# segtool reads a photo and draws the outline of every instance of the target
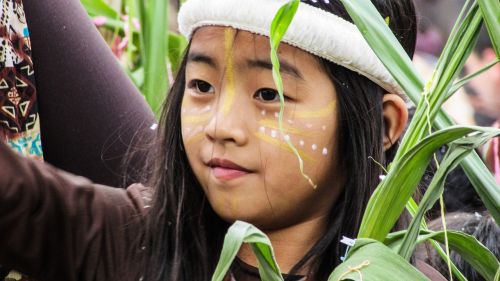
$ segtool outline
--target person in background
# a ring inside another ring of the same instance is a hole
[[[489,123],[483,124],[498,128],[500,127],[500,65],[497,59],[497,55],[494,50],[490,39],[486,30],[482,30],[475,48],[465,64],[465,75],[474,73],[493,61],[497,60],[496,64],[488,70],[476,77],[467,84],[467,90],[470,94],[472,100],[476,102],[474,103],[477,114],[490,117]],[[484,146],[484,158],[487,165],[494,174],[498,184],[500,184],[500,164],[499,141],[497,137]],[[494,120],[492,125],[490,120]]]
[[[500,229],[491,216],[486,212],[451,212],[446,215],[447,229],[460,231],[473,236],[487,248],[499,259],[500,257]],[[419,246],[415,256],[430,264],[437,269],[443,274],[447,274],[448,270],[447,263],[437,253],[434,249],[427,244]],[[469,281],[485,281],[478,272],[473,269],[460,255],[452,251],[450,255],[451,260]],[[438,218],[428,223],[429,229],[436,231],[442,230],[441,218]]]

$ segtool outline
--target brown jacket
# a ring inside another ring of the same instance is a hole
[[[141,193],[145,189],[139,185],[134,185],[125,190],[96,185],[84,178],[68,174],[45,164],[22,158],[14,153],[4,142],[0,141],[0,263],[7,268],[13,268],[41,280],[53,281],[128,280],[139,280],[141,266],[138,262],[141,258],[141,231],[145,213]]]

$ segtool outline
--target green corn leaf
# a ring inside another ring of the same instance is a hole
[[[482,22],[482,17],[476,5],[473,5],[469,12],[465,17],[461,24],[457,24],[457,32],[449,40],[446,45],[447,49],[443,53],[442,60],[438,61],[438,75],[436,75],[436,79],[438,79],[435,89],[431,89],[431,93],[438,96],[431,109],[433,117],[435,115],[445,101],[450,88],[452,87],[452,83],[460,73],[464,66],[465,62],[473,50],[475,44],[479,35]]]
[[[155,111],[159,109],[167,91],[168,87],[167,62],[168,60],[171,64],[173,72],[176,72],[179,66],[181,57],[187,45],[186,40],[181,36],[175,33],[168,31],[168,9],[168,1],[153,0],[147,3],[139,0],[126,0],[129,19],[127,23],[119,20],[119,14],[101,0],[81,0],[90,16],[104,16],[106,20],[103,26],[123,36],[124,34],[125,24],[129,25],[130,35],[129,44],[127,48],[127,55],[132,62],[134,56],[133,52],[138,51],[140,54],[140,63],[131,69],[129,65],[124,65],[125,70],[134,83],[143,93],[151,108]],[[139,18],[140,30],[137,30],[132,24],[132,18]],[[137,45],[134,45],[136,37],[138,38]]]
[[[378,12],[370,0],[340,0],[358,28],[368,43],[382,62],[391,73],[394,78],[409,97],[416,97],[411,100],[417,100],[424,87],[423,79],[414,66],[403,48],[399,42],[395,37],[387,25],[384,19]]]
[[[481,25],[481,15],[476,4],[469,9],[466,5],[461,14],[465,15],[463,21],[459,21],[455,26],[451,36],[445,45],[444,50],[438,61],[436,68],[431,78],[427,83],[423,92],[413,119],[402,141],[401,145],[395,158],[397,159],[402,155],[426,134],[430,131],[430,128],[435,116],[446,99],[446,96],[454,81],[459,74],[467,58],[470,54],[477,39]]]
[[[473,152],[462,161],[461,165],[476,191],[492,216],[498,223],[500,220],[500,189],[491,173],[485,165],[482,159],[478,156],[476,152]],[[435,121],[436,127],[441,128],[452,126],[453,122],[447,114],[440,112],[436,117]]]
[[[462,87],[476,77],[485,72],[491,68],[498,63],[499,63],[499,59],[497,57],[497,59],[489,63],[483,67],[479,70],[461,79],[454,84],[449,91],[445,99],[447,100],[448,99]]]
[[[141,58],[146,58],[146,46],[145,48],[146,40],[146,35],[148,23],[146,19],[146,14],[145,1],[139,0],[126,0],[128,7],[129,11],[129,15],[133,17],[138,19],[140,25],[140,29],[138,32],[138,38],[139,40],[138,45],[140,46],[139,51]],[[140,88],[144,95],[144,88],[141,84]],[[144,67],[144,62],[142,62],[141,67]]]
[[[409,199],[415,190],[434,152],[443,145],[453,141],[474,132],[496,132],[496,129],[477,127],[467,127],[455,126],[436,132],[422,140],[409,151],[399,160],[393,163],[391,170],[380,184],[373,194],[367,206],[359,231],[358,237],[363,238],[370,238],[382,241],[396,222]],[[384,206],[392,206],[388,209]]]
[[[112,19],[118,19],[119,15],[114,9],[105,2],[101,0],[81,0],[81,2],[87,12],[90,16],[103,16]]]
[[[292,0],[280,7],[280,8],[274,17],[270,29],[270,36],[271,48],[277,49],[281,41],[293,19],[300,3],[300,0]]]
[[[280,270],[275,260],[271,243],[267,236],[253,225],[240,221],[236,221],[229,229],[225,237],[223,247],[220,258],[215,271],[212,277],[211,281],[223,281],[229,270],[231,265],[243,243],[249,243],[251,246],[253,251],[257,258],[259,265],[259,272],[262,280],[271,281],[283,281]]]
[[[142,67],[140,67],[135,70],[136,71],[130,72],[132,71],[127,71],[127,73],[132,80],[135,85],[139,88],[141,88],[144,82],[144,68]]]
[[[411,280],[413,281],[430,280],[405,260],[379,241],[368,239],[357,239],[353,247],[348,254],[347,259],[334,270],[327,281],[355,280],[358,281],[366,280],[373,281],[390,281]]]
[[[168,47],[167,53],[169,61],[172,65],[173,72],[175,73],[178,69],[180,65],[181,60],[188,43],[182,35],[169,31],[166,37],[164,37],[168,39],[166,43]],[[115,19],[110,18],[106,18],[106,20],[102,26],[113,31],[117,31],[122,36],[124,35],[125,25],[123,21]],[[135,28],[129,28],[129,30],[132,30],[132,34],[135,36],[140,34],[140,30],[136,30]],[[131,19],[129,17],[129,22]],[[128,43],[131,44],[131,42]]]
[[[124,64],[125,68],[128,69],[134,68],[133,63],[135,56],[135,54],[140,47],[137,45],[140,41],[135,40],[139,32],[140,26],[137,28],[134,24],[134,19],[136,18],[135,9],[126,8],[128,9],[127,28],[128,26],[129,38],[128,43],[126,49],[126,55],[128,62]],[[127,6],[132,4],[132,0],[124,0]]]
[[[489,250],[474,237],[464,233],[456,231],[447,231],[449,246],[452,250],[456,252],[480,274],[487,280],[494,280],[494,277],[500,266],[499,262],[493,253]],[[435,232],[426,230],[421,230],[416,243],[421,243],[431,239],[444,244],[445,235],[443,231],[439,231]],[[401,231],[399,232],[389,234],[383,244],[389,245],[392,248],[398,248],[401,243],[406,231]]]
[[[168,48],[168,57],[172,68],[172,72],[175,74],[178,70],[182,61],[182,58],[188,44],[188,43],[184,37],[178,34],[173,33],[169,32],[168,36],[168,40],[167,44]]]
[[[442,260],[443,260],[446,264],[450,258],[443,247],[441,247],[439,243],[434,240],[431,240],[430,242],[432,246],[436,251]],[[450,265],[451,266],[451,270],[453,275],[459,281],[467,281],[467,279],[454,263],[450,260],[449,266]]]
[[[413,66],[403,49],[374,6],[369,0],[341,0],[353,20],[360,30],[367,41],[389,71],[404,90],[411,100],[420,107],[425,104],[425,100],[421,98],[421,93],[424,89],[424,82]],[[477,154],[474,152],[462,161],[462,166],[481,198],[496,221],[500,221],[500,188],[496,185],[495,180]],[[423,112],[414,119],[401,144],[399,157],[421,139],[426,131],[421,129],[427,127],[428,120],[416,127],[420,119],[427,118]],[[454,125],[446,113],[438,111],[434,120],[430,120],[438,130]],[[467,21],[475,24],[472,28],[476,30],[478,25],[477,9],[471,13],[466,13],[464,8],[463,16]],[[438,110],[439,106],[434,103],[434,110]],[[455,60],[460,64],[463,58]],[[469,46],[463,54],[470,51]],[[443,91],[442,95],[446,95],[447,91]],[[458,26],[454,29],[458,31]]]
[[[147,3],[144,21],[145,25],[141,27],[144,34],[144,43],[143,47],[145,50],[144,65],[145,77],[143,91],[147,101],[155,113],[159,110],[168,88],[167,63],[167,56],[166,52],[168,44],[168,39],[166,31],[168,28],[168,1],[160,0],[152,0]]]
[[[167,52],[169,62],[172,64],[172,69],[174,73],[176,73],[180,65],[183,55],[188,43],[185,38],[181,35],[170,31],[168,31],[166,36],[168,48]],[[106,17],[106,21],[104,23],[102,27],[106,28],[112,31],[116,31],[122,36],[124,35],[125,25],[123,21],[111,18]],[[133,30],[132,31],[133,36],[137,36],[141,34],[140,30],[137,30],[129,27],[129,30]],[[131,21],[131,17],[129,17],[129,22]],[[131,41],[128,42],[131,44]]]
[[[120,20],[111,18],[106,18],[106,20],[102,26],[103,27],[113,31],[117,30],[120,36],[124,36],[124,22]]]
[[[443,193],[445,181],[447,174],[459,164],[462,159],[474,149],[483,144],[488,140],[496,136],[500,135],[500,130],[495,130],[495,131],[479,134],[455,141],[450,146],[441,164],[421,201],[417,211],[406,233],[398,252],[405,259],[409,260],[412,255],[416,245],[416,241],[424,214],[430,210]]]
[[[500,60],[500,2],[497,0],[478,0],[482,13],[486,23],[486,26],[497,56]]]
[[[431,96],[429,98],[432,103],[430,109],[432,120],[446,99],[446,96],[452,86],[453,81],[457,78],[464,66],[465,62],[473,50],[475,44],[479,35],[482,22],[482,19],[477,6],[473,6],[463,22],[458,26],[458,30],[455,36],[451,37],[447,43],[450,49],[446,49],[438,62],[436,74],[434,78],[438,80],[433,81],[436,87],[431,87],[430,92]]]
[[[449,258],[444,250],[436,241],[432,240],[430,242],[432,246],[443,260],[447,262]],[[415,216],[418,210],[418,206],[416,202],[415,202],[413,198],[410,198],[407,204],[406,208],[412,217],[416,217]],[[463,275],[453,262],[450,261],[450,264],[453,275],[457,278],[458,281],[467,281],[466,277]],[[420,226],[422,230],[427,230],[427,225],[424,219],[421,222],[421,226]],[[395,251],[398,251],[399,247],[397,244],[398,248],[397,249],[393,248],[391,248]]]

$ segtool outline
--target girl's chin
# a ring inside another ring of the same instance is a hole
[[[234,208],[230,208],[222,206],[216,206],[214,209],[218,216],[225,221],[230,224],[234,223],[236,221],[243,221],[251,224],[259,228],[269,224],[268,220],[272,217],[269,210],[265,210],[260,208],[254,204],[247,204]]]
[[[217,215],[223,220],[229,224],[232,224],[236,221],[243,221],[251,224],[265,232],[268,231],[279,229],[287,226],[283,224],[286,222],[283,214],[277,214],[270,208],[268,204],[264,206],[260,206],[254,203],[250,202],[236,209],[230,210],[221,206],[214,208]]]

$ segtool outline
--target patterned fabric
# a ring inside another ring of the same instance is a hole
[[[0,138],[7,143],[16,151],[26,156],[42,160],[43,156],[41,145],[38,117],[37,96],[29,35],[27,24],[21,0],[0,0]],[[28,281],[32,279],[12,270],[6,277],[4,281]]]
[[[26,156],[34,157],[41,160],[43,156],[41,147],[40,132],[38,120],[37,94],[33,67],[33,63],[31,57],[31,46],[29,37],[29,33],[21,0],[0,0],[0,118],[0,137],[4,140],[15,150]]]

